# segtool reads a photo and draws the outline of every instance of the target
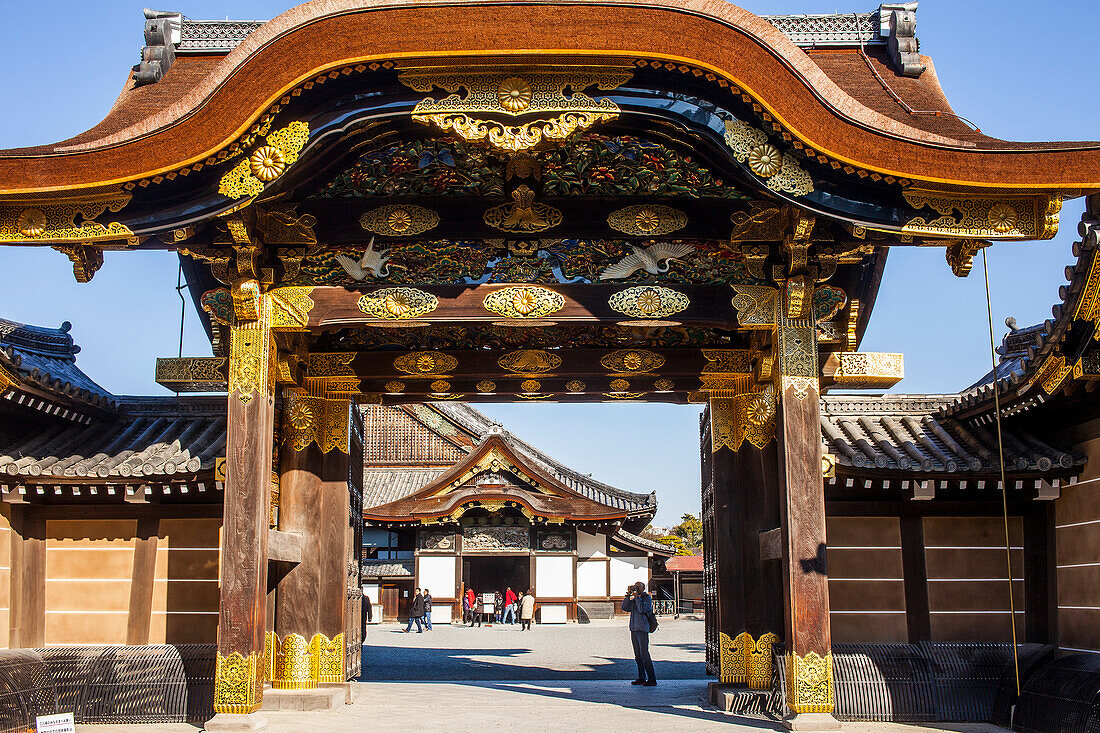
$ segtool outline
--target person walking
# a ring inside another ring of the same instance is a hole
[[[521,630],[530,630],[535,608],[535,599],[530,590],[526,590],[523,596],[519,603],[519,612],[521,623]]]
[[[652,598],[645,590],[645,582],[638,581],[628,588],[622,604],[622,610],[630,613],[629,629],[639,677],[630,683],[634,685],[656,686],[657,682],[653,664],[649,651],[649,634],[656,629],[656,619],[654,615]]]
[[[415,621],[417,628],[417,633],[422,633],[422,618],[424,614],[424,600],[420,588],[415,588],[415,594],[410,608],[408,624],[403,633],[409,633]]]
[[[501,623],[504,611],[503,608],[503,596],[499,590],[494,592],[494,623]]]
[[[423,619],[426,630],[431,631],[432,627],[431,615],[432,609],[432,597],[428,589],[424,587],[422,596],[424,609]]]
[[[482,624],[481,614],[479,612],[479,603],[477,595],[473,588],[467,590],[467,598],[470,604],[470,619],[469,624],[472,628],[475,624],[480,627]]]
[[[516,610],[517,597],[514,591],[509,587],[507,587],[504,596],[504,612],[503,623],[515,625],[516,621]]]

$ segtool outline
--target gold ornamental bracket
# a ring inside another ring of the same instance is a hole
[[[224,357],[183,357],[181,358],[158,358],[156,363],[155,382],[176,393],[199,392],[225,392],[228,386],[228,359]]]
[[[7,199],[0,208],[0,243],[37,244],[51,244],[71,243],[85,246],[91,242],[125,239],[136,245],[134,233],[125,225],[116,221],[100,222],[106,213],[118,213],[130,203],[132,195],[129,191],[118,190],[93,196],[77,197],[30,197],[23,199]]]
[[[476,73],[448,70],[408,70],[398,76],[401,83],[416,91],[429,92],[438,87],[450,94],[440,99],[428,97],[420,101],[411,113],[414,121],[454,133],[468,141],[486,141],[495,148],[513,154],[532,150],[548,143],[563,142],[576,132],[586,130],[598,123],[617,119],[622,110],[608,98],[595,99],[588,90],[611,91],[630,80],[634,73],[627,63],[621,62],[616,65],[566,68],[498,65],[493,73]],[[528,116],[534,119],[520,120]]]
[[[903,197],[915,210],[928,209],[934,212],[912,218],[901,228],[904,234],[948,237],[952,239],[1019,240],[1040,240],[1051,239],[1057,234],[1063,197],[1060,193],[1023,196],[1008,194],[974,194],[952,193],[910,187],[902,192]]]
[[[899,353],[857,352],[832,352],[822,366],[822,386],[832,386],[855,389],[890,389],[904,378],[904,355]]]

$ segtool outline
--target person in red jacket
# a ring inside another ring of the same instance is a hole
[[[504,596],[504,610],[502,622],[514,625],[516,622],[516,610],[517,596],[511,588],[507,586]]]
[[[477,618],[476,598],[476,594],[473,588],[471,587],[466,590],[466,599],[469,610],[469,616],[468,621],[471,628],[474,624],[476,616]],[[480,621],[478,618],[478,624],[480,627]]]

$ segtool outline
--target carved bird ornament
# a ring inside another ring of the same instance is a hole
[[[669,261],[686,256],[694,251],[694,246],[661,242],[643,248],[632,245],[633,253],[606,268],[600,275],[600,280],[608,280],[621,279],[628,277],[639,270],[643,270],[654,275],[664,273],[669,270]]]
[[[340,254],[335,255],[336,259],[349,276],[357,281],[365,280],[368,274],[375,278],[386,278],[389,274],[388,257],[388,250],[373,251],[374,237],[369,243],[367,248],[358,262],[346,255]]]

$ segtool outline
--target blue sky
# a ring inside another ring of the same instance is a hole
[[[1095,0],[1038,4],[1021,0],[924,0],[919,7],[917,35],[955,109],[991,136],[1019,140],[1100,140],[1100,97],[1094,94],[1093,31],[1085,20],[1096,14]],[[48,249],[1,248],[0,253],[0,317],[49,326],[72,321],[74,338],[85,348],[77,363],[105,387],[116,393],[165,394],[152,380],[154,358],[178,353],[181,302],[176,293],[177,260],[168,253],[107,253],[104,267],[89,285],[76,285],[66,256]],[[63,140],[95,125],[112,105],[142,46],[143,3],[118,0],[55,0],[46,5],[5,0],[0,6],[0,70],[7,90],[5,115],[0,115],[0,149]],[[484,406],[484,411],[553,456],[616,486],[640,492],[659,491],[659,523],[672,523],[684,511],[699,511],[698,410],[692,407],[613,404],[576,406],[521,405]],[[907,377],[894,392],[955,392],[989,369],[985,297],[979,264],[968,280],[953,278],[940,249],[894,249],[862,350],[904,352]],[[997,245],[990,253],[991,280],[998,339],[1009,314],[1024,326],[1050,317],[1084,204],[1078,199],[1063,207],[1061,233],[1051,242]],[[292,6],[290,2],[174,0],[165,7],[199,19],[269,19]],[[753,13],[865,12],[877,6],[872,2],[759,2],[742,2]],[[205,355],[210,349],[187,302],[184,354]]]

